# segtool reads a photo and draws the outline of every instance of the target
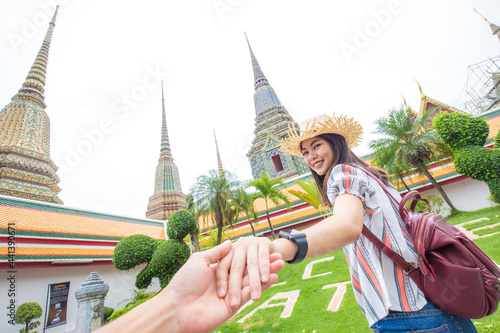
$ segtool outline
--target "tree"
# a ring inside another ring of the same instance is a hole
[[[284,202],[288,210],[290,203],[290,201],[287,196],[280,191],[278,187],[279,186],[285,187],[284,181],[278,178],[270,179],[269,174],[262,174],[260,178],[255,179],[250,182],[249,185],[257,188],[256,197],[264,199],[266,207],[266,212],[267,218],[271,231],[273,239],[276,238],[269,215],[268,200],[271,200],[276,206],[280,206],[280,200]]]
[[[156,277],[160,280],[160,287],[163,288],[167,285],[173,276],[189,258],[190,254],[190,248],[183,242],[184,237],[193,232],[198,228],[196,221],[192,215],[185,210],[179,210],[172,214],[167,221],[167,240],[156,240],[150,236],[138,234],[128,236],[120,240],[116,246],[113,253],[113,261],[114,267],[120,270],[128,270],[142,263],[148,263],[137,275],[135,284],[137,288],[142,289],[147,288],[151,283],[153,278]]]
[[[40,321],[32,322],[32,320],[41,317],[42,313],[42,308],[38,303],[34,302],[27,302],[20,305],[15,314],[15,322],[19,324],[24,324],[25,328],[22,329],[18,332],[23,333],[28,333],[29,331],[34,329],[40,325]]]
[[[193,215],[195,219],[197,224],[200,217],[200,215],[196,207],[193,196],[191,195],[187,195],[186,200],[186,210]],[[191,247],[191,253],[198,252],[200,251],[199,240],[199,228],[196,228],[196,231],[189,234],[190,241]]]
[[[490,190],[494,202],[500,203],[500,149],[498,148],[499,134],[496,135],[494,149],[486,148],[484,146],[491,130],[485,120],[465,114],[457,113],[450,114],[444,113],[440,113],[435,119],[434,127],[442,139],[448,146],[452,148],[455,158],[455,168],[457,172],[474,179],[486,182]]]
[[[322,204],[321,195],[314,180],[310,179],[305,182],[304,181],[296,180],[296,184],[300,186],[305,192],[293,190],[292,189],[288,190],[289,193],[295,196],[304,201],[316,209],[325,218],[332,215],[332,210]]]
[[[254,227],[251,221],[251,215],[255,222],[257,219],[257,215],[254,206],[254,202],[257,196],[247,193],[245,187],[241,186],[233,194],[232,201],[231,201],[234,211],[233,213],[235,217],[238,217],[241,213],[245,213],[252,230],[252,233],[255,237],[255,232]]]
[[[216,170],[210,170],[208,175],[202,175],[198,177],[194,186],[190,192],[194,199],[197,208],[205,224],[210,220],[215,222],[218,231],[217,240],[217,245],[221,244],[223,227],[227,224],[232,224],[234,220],[231,207],[231,200],[233,192],[240,184],[229,172],[225,171],[219,172]]]
[[[372,155],[373,159],[372,164],[383,169],[389,174],[389,179],[391,182],[395,181],[399,181],[403,184],[407,191],[411,191],[409,187],[404,180],[404,172],[410,174],[412,167],[409,165],[399,165],[398,162],[397,156],[390,151],[386,149],[376,149]]]
[[[432,115],[436,112],[432,109],[424,112],[419,118],[409,107],[402,106],[398,109],[389,110],[389,116],[381,118],[376,121],[378,127],[374,133],[381,134],[382,138],[372,141],[370,146],[378,156],[393,156],[392,160],[384,160],[391,163],[395,169],[405,170],[405,166],[410,165],[417,168],[431,183],[441,195],[449,206],[453,215],[459,212],[454,206],[443,189],[431,175],[426,165],[434,157],[440,157],[451,156],[451,151],[441,140],[433,128],[429,128],[428,124],[430,124]]]

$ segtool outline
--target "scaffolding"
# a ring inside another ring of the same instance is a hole
[[[466,86],[466,100],[461,109],[472,115],[478,115],[496,108],[500,107],[500,57],[498,56],[483,61],[468,67],[467,81]]]

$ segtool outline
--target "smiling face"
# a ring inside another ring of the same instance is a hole
[[[334,162],[334,156],[332,148],[328,142],[320,137],[314,137],[309,139],[308,139],[301,142],[302,152],[305,163],[320,176],[324,176],[332,166]]]

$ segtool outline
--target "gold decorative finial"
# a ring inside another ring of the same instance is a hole
[[[414,79],[417,84],[418,85],[421,96],[421,100],[422,99],[426,98],[426,96],[422,91],[421,85],[419,83],[416,79]]]
[[[401,95],[403,99],[406,111],[412,111],[411,109],[407,104],[405,97],[402,95]]]
[[[490,22],[481,14],[474,8],[472,8],[475,12],[483,18],[487,23],[491,25],[492,23]]]

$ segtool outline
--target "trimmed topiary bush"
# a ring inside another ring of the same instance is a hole
[[[489,134],[489,126],[484,120],[461,113],[456,112],[452,113],[441,112],[439,115],[434,118],[434,127],[445,144],[446,144],[454,150],[460,148],[473,145],[483,147]]]
[[[499,133],[495,139],[495,149],[483,148],[490,131],[488,125],[484,120],[466,114],[458,113],[440,113],[434,120],[434,127],[444,143],[452,148],[455,158],[455,168],[457,172],[474,179],[485,181],[489,187],[494,202],[500,203],[500,149],[496,148],[499,138]]]
[[[42,308],[38,303],[34,302],[27,302],[20,305],[16,311],[15,316],[15,321],[16,323],[25,325],[25,327],[18,332],[23,333],[27,333],[34,329],[40,325],[40,321],[32,322],[32,320],[41,317],[42,313]]]
[[[167,235],[169,239],[173,239],[182,240],[185,236],[198,230],[197,222],[193,215],[184,209],[176,212],[171,215],[168,219],[167,224]]]
[[[155,277],[159,279],[161,287],[164,288],[169,282],[172,277],[188,259],[190,255],[190,249],[183,241],[184,237],[193,232],[197,231],[198,226],[196,221],[192,214],[185,210],[174,212],[167,222],[167,234],[169,239],[164,241],[158,241],[149,236],[141,235],[134,235],[126,237],[119,242],[115,248],[113,256],[113,262],[116,269],[123,270],[128,270],[142,263],[147,263],[146,267],[136,276],[135,286],[140,289],[144,289],[151,285],[152,279]]]
[[[114,250],[113,257],[113,263],[115,267],[120,270],[128,270],[142,263],[147,262],[150,260],[156,248],[158,241],[151,237],[140,234],[133,235],[123,238],[117,245]]]
[[[189,258],[190,254],[190,249],[182,240],[170,239],[159,245],[153,256],[153,257],[149,264],[155,275],[159,277],[161,287],[164,288],[170,281],[173,276]]]

